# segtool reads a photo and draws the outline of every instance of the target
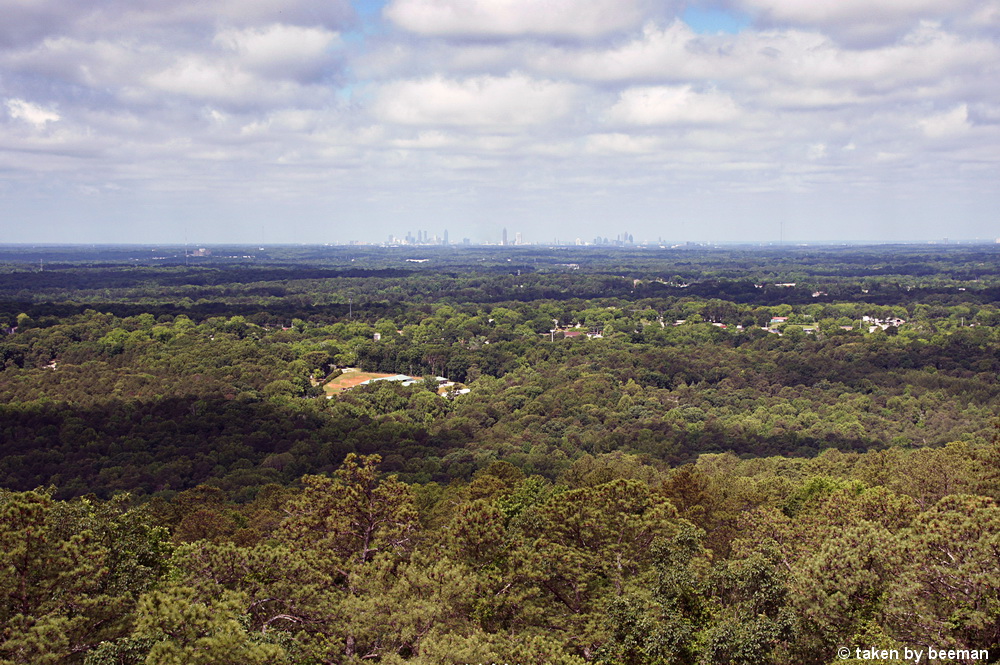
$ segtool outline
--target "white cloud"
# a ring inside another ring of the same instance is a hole
[[[586,137],[585,148],[586,152],[598,154],[648,154],[660,149],[661,142],[657,137],[645,136],[633,136],[623,133],[599,133]]]
[[[10,116],[15,119],[23,120],[37,127],[41,127],[50,122],[55,122],[61,119],[60,115],[55,112],[21,99],[9,99],[6,103]]]
[[[933,94],[945,87],[972,86],[979,89],[1000,57],[1000,45],[991,39],[963,37],[932,24],[922,24],[896,44],[870,49],[847,49],[820,32],[799,30],[744,31],[736,35],[696,35],[681,21],[665,26],[647,25],[641,33],[622,43],[603,48],[577,48],[565,45],[522,50],[520,67],[550,78],[570,77],[583,81],[643,83],[683,85],[695,81],[712,81],[720,88],[746,91],[795,106],[824,106],[856,103],[860,98],[884,95],[910,96]]]
[[[315,72],[318,67],[327,64],[332,50],[341,44],[338,33],[321,28],[292,26],[279,24],[243,29],[226,29],[216,34],[212,42],[232,54],[243,66],[274,75],[292,75]]]
[[[829,22],[871,22],[896,20],[902,17],[907,18],[946,14],[963,9],[974,3],[970,0],[882,0],[874,4],[869,0],[811,0],[805,3],[798,0],[740,0],[740,4],[750,10],[761,11],[780,20],[785,21],[820,25]]]
[[[691,85],[682,86],[659,86],[630,88],[622,92],[617,103],[608,111],[608,120],[633,125],[706,124],[723,123],[737,119],[740,114],[739,108],[729,96],[715,91],[701,93],[694,91]]]
[[[647,23],[641,34],[621,44],[606,48],[574,49],[566,46],[554,47],[541,51],[529,51],[526,55],[531,66],[539,71],[572,76],[583,79],[596,80],[680,80],[701,74],[697,61],[702,60],[690,47],[696,36],[684,22],[678,20],[665,27]]]
[[[252,74],[229,63],[221,62],[198,56],[187,56],[177,61],[168,68],[147,77],[143,84],[157,91],[199,99],[223,102],[248,102],[275,95],[276,91],[272,84],[257,79]]]
[[[861,85],[863,89],[889,91],[904,85],[922,82],[934,83],[953,75],[962,76],[994,61],[998,54],[997,45],[980,40],[967,40],[942,30],[938,26],[924,24],[897,44],[881,48],[858,50],[840,48],[830,42],[809,45],[787,43],[788,52],[781,63],[789,79],[808,83]]]
[[[193,99],[230,104],[267,106],[277,104],[327,104],[335,92],[328,86],[329,79],[338,77],[343,67],[338,57],[341,42],[337,33],[320,28],[305,28],[277,24],[247,30],[225,29],[198,46],[176,47],[167,44],[145,43],[138,40],[89,42],[69,37],[53,37],[31,48],[0,54],[0,67],[9,71],[44,77],[100,91],[102,95],[112,94],[126,104],[162,104],[164,95],[179,95]]]
[[[992,33],[995,38],[1000,31],[1000,3],[982,3],[971,12],[959,14],[954,22],[964,30],[973,33]]]
[[[944,138],[958,135],[964,133],[970,129],[970,125],[968,121],[968,106],[963,104],[947,112],[930,116],[919,120],[917,124],[929,138]]]
[[[815,109],[832,108],[862,103],[864,99],[856,92],[839,88],[811,87],[796,85],[783,85],[775,84],[771,90],[762,93],[760,98],[761,102],[769,106],[787,109]]]
[[[26,207],[39,190],[23,185],[34,178],[71,192],[125,185],[138,202],[145,192],[169,192],[179,202],[212,195],[221,218],[235,200],[301,199],[306,216],[324,198],[355,210],[358,229],[376,227],[374,201],[395,201],[389,219],[411,211],[414,194],[442,219],[495,215],[517,208],[556,221],[594,191],[608,201],[601,218],[673,207],[663,191],[695,210],[707,198],[690,192],[794,192],[804,200],[832,184],[837,198],[857,185],[877,193],[881,184],[956,199],[973,190],[996,196],[1000,151],[1000,87],[991,84],[1000,65],[1000,13],[994,0],[894,0],[873,4],[856,0],[722,0],[717,6],[746,11],[752,23],[737,34],[698,34],[670,13],[680,0],[391,0],[373,24],[352,28],[347,0],[177,0],[168,4],[151,0],[30,0],[9,8],[0,27],[0,173],[7,203],[16,191]],[[466,214],[456,214],[446,193],[465,190]],[[479,194],[496,191],[497,210],[481,205]],[[721,216],[737,207],[720,195]],[[651,205],[627,209],[637,194]],[[581,204],[580,218],[598,214]]]
[[[910,30],[922,20],[931,20],[949,16],[958,16],[983,9],[993,4],[991,0],[882,0],[874,3],[868,0],[736,0],[736,5],[741,9],[756,15],[762,19],[780,25],[793,25],[821,30],[845,42],[862,46],[869,46],[893,41]]]
[[[443,132],[438,130],[420,131],[415,137],[402,138],[390,141],[392,145],[398,148],[437,151],[444,150],[459,153],[478,152],[491,153],[523,148],[516,138],[509,135],[485,135],[471,137],[454,133]]]
[[[629,29],[638,26],[648,15],[651,3],[647,0],[547,0],[541,3],[537,0],[394,0],[384,10],[385,16],[404,29],[423,35],[439,35],[517,37],[521,36],[594,37]]]
[[[808,147],[807,155],[809,160],[817,160],[825,158],[828,153],[826,144],[822,143],[817,143]]]
[[[385,121],[407,125],[438,125],[519,127],[549,122],[566,115],[571,111],[576,93],[575,87],[566,83],[532,79],[519,73],[504,77],[485,76],[459,80],[447,79],[440,76],[417,80],[398,81],[385,84],[378,91],[374,105],[375,113]]]
[[[147,41],[167,40],[180,44],[212,34],[218,26],[250,27],[278,22],[309,27],[321,26],[336,29],[350,22],[355,16],[349,0],[219,0],[208,2],[197,0],[174,0],[167,2],[152,0],[78,0],[74,2],[59,0],[31,0],[27,2],[4,3],[4,20],[0,22],[0,48],[32,44],[53,36],[68,36],[92,41],[112,35],[127,35]]]
[[[54,36],[28,48],[0,51],[0,67],[8,72],[40,77],[62,84],[73,84],[88,88],[107,89],[135,82],[138,74],[151,68],[162,67],[169,61],[170,54],[155,44],[141,44],[134,40],[106,40],[88,41],[66,36]]]

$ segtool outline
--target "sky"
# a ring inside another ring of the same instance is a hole
[[[0,243],[314,243],[375,242],[421,230],[457,241],[498,242],[503,227],[533,243],[631,235],[639,242],[913,242],[1000,238],[1000,0],[229,0],[0,0]]]

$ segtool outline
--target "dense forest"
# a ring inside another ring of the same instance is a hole
[[[194,663],[733,663],[916,662],[903,651],[922,650],[921,662],[1000,662],[1000,272],[1000,247],[942,246],[813,248],[339,247],[218,248],[196,257],[177,247],[0,247],[0,485],[0,663],[110,665]],[[409,375],[413,381],[376,381],[341,391],[330,388],[350,372]]]

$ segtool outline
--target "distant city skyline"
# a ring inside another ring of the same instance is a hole
[[[425,230],[409,231],[401,236],[390,234],[385,239],[378,241],[351,239],[338,242],[316,243],[339,246],[433,247],[461,246],[502,247],[586,246],[609,248],[655,247],[668,248],[707,246],[728,246],[733,245],[778,247],[899,244],[908,245],[1000,244],[1000,238],[939,238],[928,240],[871,241],[851,239],[838,241],[806,240],[792,242],[772,241],[696,241],[677,238],[637,238],[627,231],[612,238],[599,235],[593,238],[541,238],[533,240],[525,238],[520,231],[515,232],[513,242],[503,235],[507,228],[500,228],[499,239],[489,238],[479,241],[474,241],[468,237],[463,237],[460,242],[450,242],[448,229],[443,230],[441,236]],[[305,243],[274,243],[279,244],[309,244]]]
[[[188,0],[8,3],[0,29],[0,242],[139,243],[380,243],[403,229],[450,229],[450,243],[500,243],[506,226],[509,244],[551,242],[618,238],[625,227],[638,243],[660,238],[683,242],[930,242],[946,237],[988,240],[1000,236],[1000,17],[994,0],[930,0],[872,5],[856,1],[746,0],[535,2],[523,0],[325,0],[208,4]]]

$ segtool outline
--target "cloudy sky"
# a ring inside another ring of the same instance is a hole
[[[244,0],[0,0],[0,242],[315,242],[378,241],[419,229],[482,242],[498,241],[503,226],[534,243],[632,233],[637,241],[896,241],[1000,237],[1000,0]]]

